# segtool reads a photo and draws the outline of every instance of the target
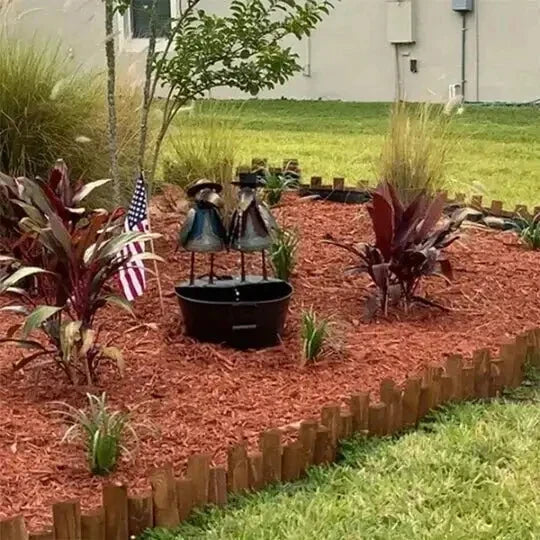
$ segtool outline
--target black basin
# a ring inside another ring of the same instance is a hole
[[[317,195],[323,200],[335,202],[354,204],[361,204],[369,202],[371,198],[370,192],[368,190],[354,189],[350,189],[340,190],[327,187],[317,188],[307,187],[300,190],[300,195]]]
[[[211,285],[205,280],[198,280],[192,285],[184,283],[177,286],[176,290],[188,335],[204,342],[224,343],[240,349],[253,348],[261,348],[275,345],[279,342],[285,322],[289,302],[293,289],[289,283],[274,279],[263,280],[257,276],[249,276],[244,283],[238,278],[230,278],[216,281]]]

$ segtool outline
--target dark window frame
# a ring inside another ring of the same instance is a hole
[[[133,0],[130,12],[130,39],[147,39],[150,37],[149,30],[149,9],[146,17],[143,11],[145,7],[150,8],[154,0]],[[157,37],[162,39],[166,34],[170,28],[170,24],[172,17],[172,9],[175,0],[158,0],[158,14]]]

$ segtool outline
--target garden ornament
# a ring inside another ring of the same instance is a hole
[[[225,250],[227,246],[227,233],[222,219],[221,212],[223,202],[219,194],[223,189],[220,184],[201,178],[187,189],[187,196],[194,200],[194,204],[187,214],[186,219],[179,234],[178,241],[179,245],[186,250],[191,252],[190,284],[194,285],[195,275],[195,253],[210,253],[210,265],[209,282],[213,284],[214,276],[214,253]]]
[[[242,281],[245,281],[245,262],[244,257],[245,253],[261,251],[262,255],[263,279],[267,279],[265,250],[271,246],[271,231],[278,226],[269,209],[264,203],[257,200],[256,189],[265,185],[264,181],[255,174],[251,173],[239,173],[239,180],[231,184],[239,186],[238,200],[237,205],[232,217],[229,232],[229,247],[241,253],[241,271]]]

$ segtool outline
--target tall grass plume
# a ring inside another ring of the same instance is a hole
[[[107,129],[107,113],[105,95],[105,79],[102,74],[78,69],[60,45],[35,39],[29,41],[10,34],[5,29],[0,31],[0,170],[11,175],[45,176],[58,157],[63,158],[70,168],[72,177],[93,180],[110,177]],[[130,190],[135,172],[138,119],[135,113],[140,104],[140,95],[121,81],[118,87],[118,153],[122,179],[127,182],[126,191]]]
[[[410,104],[399,100],[392,108],[389,131],[385,140],[379,162],[378,173],[379,180],[389,182],[394,186],[405,203],[411,202],[422,189],[431,194],[444,188],[446,183],[446,166],[452,143],[449,134],[449,126],[456,104],[450,102],[444,107],[427,103],[419,104]]]

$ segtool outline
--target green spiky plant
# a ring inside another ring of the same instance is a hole
[[[521,242],[531,250],[540,250],[540,213],[531,218],[522,216],[516,220],[516,226]]]
[[[284,281],[289,281],[296,264],[298,246],[299,242],[298,234],[295,229],[278,228],[272,232],[272,243],[269,251],[270,261],[275,277]]]
[[[106,402],[106,394],[104,393],[99,396],[87,394],[88,404],[88,410],[76,408],[66,403],[59,403],[58,413],[72,424],[66,431],[61,442],[81,439],[87,451],[89,468],[92,474],[104,476],[114,471],[121,455],[130,453],[126,444],[126,439],[136,440],[137,436],[127,413],[120,411],[111,411]]]
[[[453,110],[452,102],[444,109],[439,106],[426,103],[420,104],[410,104],[403,101],[397,101],[391,111],[389,131],[384,143],[378,166],[378,180],[392,184],[402,202],[411,203],[419,193],[424,192],[431,196],[444,188],[446,181],[446,166],[452,143],[448,133]]]
[[[298,186],[298,179],[289,175],[280,173],[272,173],[265,178],[264,195],[266,202],[271,206],[275,206],[279,204],[284,193],[296,190]]]
[[[315,310],[311,308],[302,312],[301,326],[302,348],[302,366],[317,359],[321,353],[329,334],[329,322],[325,319],[320,319]]]

